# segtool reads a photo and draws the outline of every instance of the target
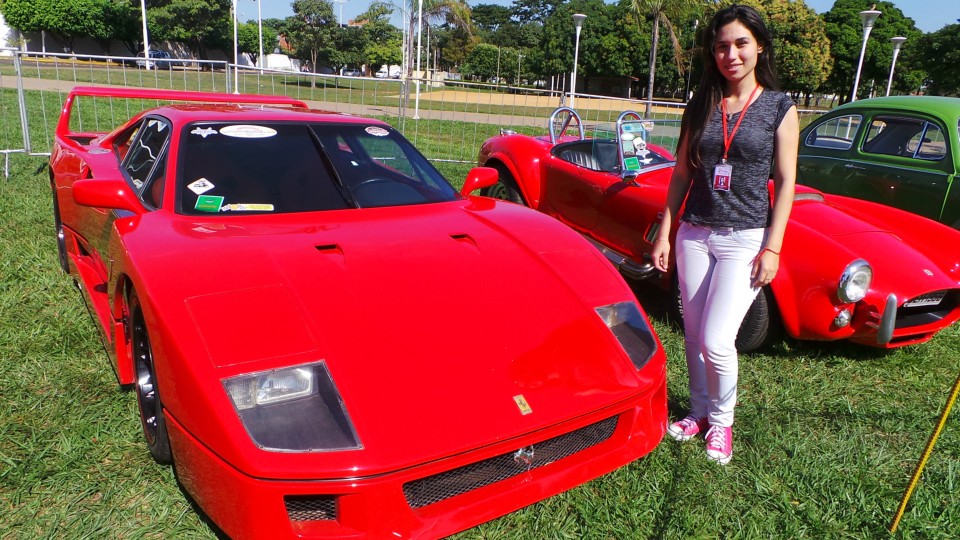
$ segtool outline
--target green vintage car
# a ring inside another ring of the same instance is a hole
[[[929,96],[900,96],[866,99],[839,106],[813,121],[801,132],[798,168],[798,182],[828,192],[877,202],[922,215],[960,229],[960,103],[960,98]]]

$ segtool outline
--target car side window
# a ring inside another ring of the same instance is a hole
[[[862,119],[861,115],[846,115],[830,119],[819,125],[809,133],[804,143],[808,147],[844,150],[851,148],[855,136],[860,126]]]
[[[165,121],[157,118],[146,118],[137,129],[137,133],[132,137],[130,145],[121,166],[142,199],[145,193],[151,193],[157,190],[151,190],[151,183],[161,177],[165,167],[165,152],[171,129]],[[159,203],[150,196],[143,200],[155,208]]]
[[[943,132],[939,127],[931,123],[927,123],[926,128],[922,136],[917,139],[914,157],[927,160],[939,160],[945,157],[947,145]]]
[[[928,127],[936,128],[922,119],[896,116],[875,116],[871,122],[861,149],[866,153],[915,158],[920,147],[928,141],[926,134]],[[932,145],[927,145],[928,150],[933,149]]]

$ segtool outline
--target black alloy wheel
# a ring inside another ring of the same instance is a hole
[[[157,383],[153,352],[142,307],[135,291],[131,293],[128,305],[128,327],[130,335],[130,345],[135,365],[136,382],[135,387],[140,419],[146,443],[151,455],[156,462],[162,464],[172,464],[172,453],[163,414],[163,408]]]

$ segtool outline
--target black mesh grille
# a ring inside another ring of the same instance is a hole
[[[285,504],[289,517],[292,521],[301,521],[332,520],[336,519],[336,500],[335,496],[307,495],[309,496],[287,496],[284,498]]]
[[[618,418],[614,416],[596,423],[533,445],[517,451],[490,458],[485,460],[404,484],[403,488],[408,504],[414,508],[420,508],[517,475],[559,460],[607,440],[614,432]]]

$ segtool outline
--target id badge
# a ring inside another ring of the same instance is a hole
[[[729,164],[724,164],[722,163],[715,166],[713,178],[713,189],[715,190],[730,191],[732,173],[732,166]]]

